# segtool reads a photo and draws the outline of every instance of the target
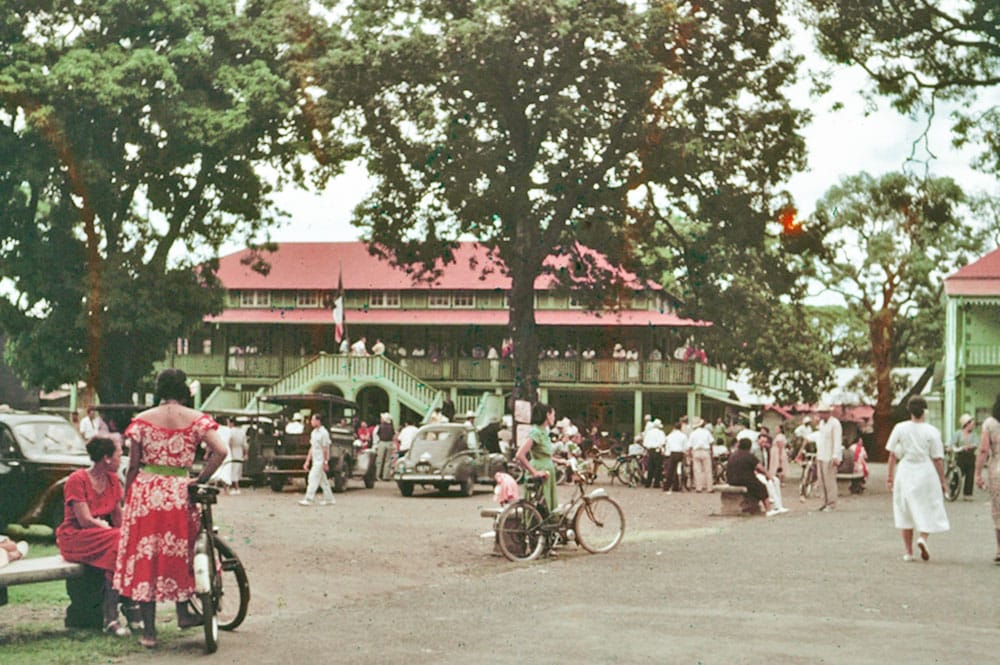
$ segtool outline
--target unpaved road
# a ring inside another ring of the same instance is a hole
[[[904,564],[884,484],[884,465],[874,465],[874,477],[865,496],[843,498],[837,512],[819,514],[817,500],[799,504],[789,483],[785,490],[791,513],[775,518],[723,518],[710,516],[719,503],[717,495],[673,494],[603,485],[626,509],[626,541],[609,555],[591,555],[571,547],[546,560],[518,565],[492,555],[492,543],[478,537],[491,525],[477,513],[493,499],[486,487],[470,498],[422,493],[404,500],[390,483],[365,491],[357,481],[329,507],[298,507],[298,493],[274,494],[264,487],[221,499],[216,522],[247,564],[253,592],[249,618],[236,633],[223,633],[214,663],[438,664],[443,663],[767,663],[994,663],[1000,642],[1000,567],[992,565],[993,537],[987,495],[978,492],[975,503],[948,504],[952,532],[931,538],[932,562]],[[128,663],[179,663],[202,657],[200,634],[193,629],[155,651],[129,656]]]

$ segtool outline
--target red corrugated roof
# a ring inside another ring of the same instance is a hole
[[[947,295],[1000,295],[1000,247],[960,269],[945,279],[945,287]]]
[[[263,258],[271,265],[267,276],[259,274],[243,263],[251,254],[249,249],[221,257],[218,275],[226,289],[304,290],[311,289],[335,290],[342,271],[344,290],[397,290],[420,289],[479,290],[505,290],[510,288],[510,279],[503,274],[503,265],[491,258],[489,250],[477,242],[462,242],[455,252],[456,261],[444,267],[440,277],[432,283],[416,281],[402,269],[391,266],[389,262],[369,254],[366,244],[360,241],[351,242],[279,243],[277,251],[264,253]],[[663,289],[653,282],[644,283],[627,271],[618,271],[630,288]],[[564,256],[550,257],[546,264],[556,269],[567,266],[571,258]],[[551,275],[536,278],[534,289],[550,289],[555,281]],[[583,252],[593,257],[598,266],[609,267],[608,262],[597,252],[584,248]]]
[[[356,309],[345,311],[346,325],[455,325],[506,326],[508,322],[507,310],[451,309],[410,310],[406,309]],[[651,311],[624,311],[616,313],[597,313],[580,310],[536,310],[536,321],[539,325],[552,326],[667,326],[682,327],[707,326],[711,323],[680,318],[674,314]],[[205,317],[205,321],[212,323],[247,323],[332,324],[332,313],[330,309],[227,309],[221,315]]]

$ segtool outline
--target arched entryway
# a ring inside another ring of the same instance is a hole
[[[355,397],[355,401],[358,405],[358,412],[360,419],[369,425],[379,422],[379,418],[381,413],[389,411],[389,397],[386,391],[378,386],[367,386],[358,390]]]

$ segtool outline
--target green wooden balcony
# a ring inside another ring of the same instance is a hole
[[[704,364],[672,360],[650,361],[602,359],[544,359],[539,362],[539,377],[543,385],[574,384],[656,386],[692,386],[726,391],[726,376],[724,370]],[[314,360],[315,356],[244,355],[240,356],[206,355],[174,355],[156,366],[158,370],[164,367],[174,367],[184,370],[191,379],[253,383],[269,385],[291,375]],[[514,364],[510,359],[491,360],[459,357],[434,360],[427,358],[406,358],[395,363],[407,373],[427,382],[445,384],[465,384],[472,388],[485,388],[512,384],[514,380]],[[338,359],[338,371],[356,375],[369,374],[371,360],[363,357],[341,356],[326,356]],[[1000,364],[1000,347],[997,347],[997,364]]]
[[[1000,345],[976,344],[970,344],[965,346],[965,367],[972,367],[996,368],[1000,367]]]

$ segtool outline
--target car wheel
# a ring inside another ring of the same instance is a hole
[[[333,476],[333,491],[337,493],[341,493],[345,491],[347,483],[346,474],[342,471],[336,471]]]
[[[364,476],[364,485],[366,489],[371,489],[375,486],[376,482],[375,471],[374,465],[370,465]]]
[[[409,497],[413,496],[414,486],[412,482],[397,481],[397,485],[403,497]]]
[[[462,496],[469,497],[474,494],[475,486],[475,478],[470,476],[460,482],[460,491]]]

